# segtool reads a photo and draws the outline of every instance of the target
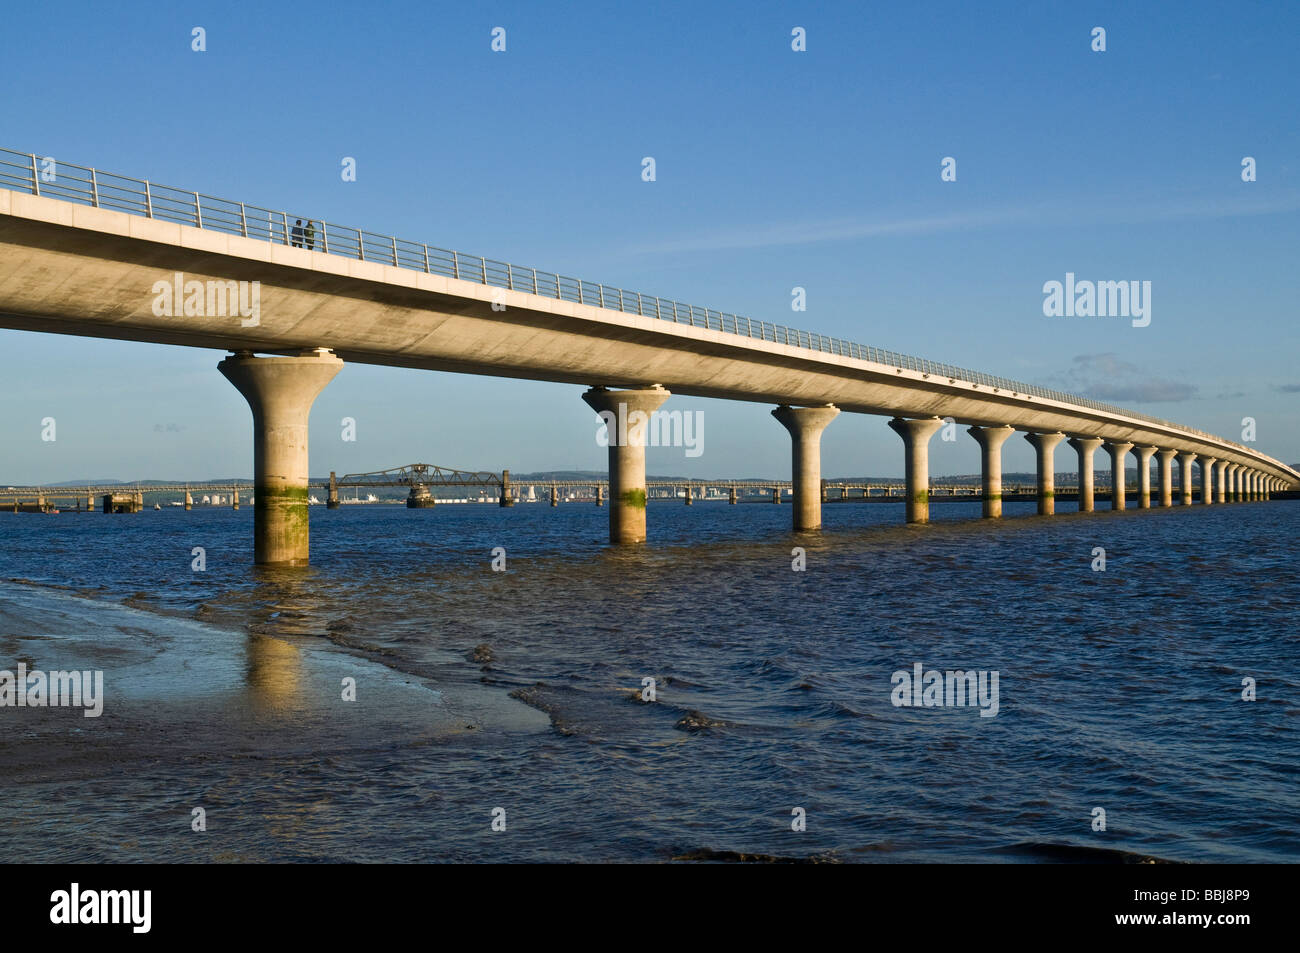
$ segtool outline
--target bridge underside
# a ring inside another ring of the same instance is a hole
[[[329,348],[344,361],[630,389],[659,384],[674,394],[803,406],[833,405],[850,412],[903,417],[950,416],[960,423],[1085,434],[1109,440],[1163,446],[1175,441],[1180,448],[1264,468],[1276,462],[1218,440],[1090,409],[821,352],[464,281],[0,190],[0,327],[267,354],[296,354],[308,349]],[[173,302],[176,315],[155,315],[153,285],[178,273],[191,282],[260,282],[260,323],[246,328],[238,315],[185,315],[180,302]]]

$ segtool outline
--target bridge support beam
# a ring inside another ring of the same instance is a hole
[[[1094,508],[1094,469],[1093,462],[1095,450],[1103,443],[1102,438],[1082,437],[1072,437],[1068,442],[1076,451],[1078,458],[1078,512],[1092,512]]]
[[[1015,430],[1009,426],[983,428],[973,426],[968,429],[968,433],[979,443],[981,451],[982,503],[982,517],[987,518],[1000,518],[1002,514],[1002,446]]]
[[[1111,510],[1126,510],[1126,459],[1128,451],[1132,449],[1133,444],[1129,442],[1107,442],[1106,448],[1111,460],[1112,485],[1111,490]]]
[[[1177,454],[1177,450],[1163,449],[1156,453],[1160,472],[1160,507],[1169,507],[1173,506],[1172,479],[1172,464]]]
[[[830,404],[824,406],[795,408],[783,404],[772,411],[772,416],[787,429],[792,438],[793,529],[797,532],[817,530],[821,527],[823,494],[821,480],[820,439],[825,428],[841,411]]]
[[[893,418],[888,425],[904,440],[905,456],[906,522],[911,523],[928,523],[929,513],[928,443],[935,432],[944,424],[939,417],[916,419]]]
[[[1201,479],[1201,503],[1208,506],[1214,502],[1215,470],[1218,462],[1216,458],[1201,457],[1200,461]]]
[[[1178,454],[1180,477],[1180,493],[1183,506],[1191,506],[1193,499],[1192,466],[1198,455],[1191,452],[1183,452]]]
[[[594,387],[583,394],[583,399],[605,422],[608,441],[610,500],[610,542],[615,545],[643,543],[646,538],[645,446],[650,415],[671,396],[669,391],[657,385],[649,389],[610,391],[603,387]]]
[[[298,356],[257,358],[247,351],[230,355],[217,368],[240,392],[251,406],[254,428],[254,538],[255,564],[263,565],[302,566],[309,562],[308,489],[308,419],[314,400],[344,364],[326,348],[305,351]]]
[[[1137,472],[1138,480],[1138,507],[1144,509],[1151,507],[1151,470],[1150,463],[1152,456],[1158,449],[1153,446],[1140,446],[1134,448],[1133,452],[1138,462]]]
[[[1059,432],[1050,433],[1027,433],[1024,438],[1035,447],[1037,462],[1037,511],[1039,515],[1054,515],[1054,452],[1056,447],[1064,438],[1064,434]]]

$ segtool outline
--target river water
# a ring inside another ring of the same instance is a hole
[[[1300,575],[1297,570],[1300,501],[1035,517],[1032,504],[1008,504],[1002,522],[979,521],[978,502],[933,504],[930,526],[904,526],[901,503],[827,504],[822,534],[791,535],[789,506],[651,503],[648,546],[624,553],[606,547],[607,512],[590,505],[442,505],[426,511],[379,505],[311,509],[313,566],[293,571],[252,568],[252,508],[147,511],[133,516],[0,514],[0,668],[103,670],[104,714],[86,719],[78,709],[0,707],[0,831],[12,860],[661,861],[677,858],[860,861],[1024,861],[1156,858],[1177,861],[1293,861],[1300,859]],[[997,672],[997,708],[895,706],[893,674],[921,669]],[[505,548],[505,572],[492,570],[493,548]],[[793,571],[793,547],[805,550],[806,570]],[[1245,678],[1254,679],[1255,701],[1242,699]],[[644,679],[654,679],[655,701],[643,699]]]

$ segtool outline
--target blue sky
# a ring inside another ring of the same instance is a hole
[[[1077,392],[1239,439],[1243,416],[1257,419],[1259,449],[1290,462],[1300,462],[1299,369],[1300,129],[1296,121],[1300,4],[657,3],[639,4],[320,4],[65,4],[0,36],[11,92],[0,104],[0,146],[550,270]],[[221,352],[0,331],[0,483],[251,475],[251,418],[242,397],[215,371]],[[417,461],[475,469],[605,468],[581,387],[349,365],[317,401],[312,417],[312,474],[385,468]],[[668,406],[705,411],[704,455],[652,448],[649,471],[705,477],[788,474],[789,438],[764,405],[677,398]],[[1152,282],[1152,324],[1137,329],[1121,318],[1044,318],[1042,285],[1069,272],[1082,278]],[[842,414],[822,438],[825,474],[902,474],[902,444],[881,418]],[[978,472],[978,446],[967,437],[931,446],[933,474]],[[1018,437],[1007,443],[1005,469],[1032,469],[1031,447]],[[807,312],[791,312],[792,287],[807,289]],[[357,158],[357,182],[340,179],[342,157]],[[940,181],[942,157],[957,159],[957,181]],[[1257,159],[1257,182],[1241,181],[1242,157]],[[641,181],[641,157],[656,158],[657,181]],[[45,416],[58,420],[57,442],[39,439]],[[340,440],[343,416],[357,419],[357,441]],[[207,52],[190,50],[192,27],[206,29]],[[494,26],[506,28],[507,52],[490,51]],[[790,50],[794,26],[807,29],[807,52]],[[1090,49],[1094,26],[1107,29],[1105,53]]]

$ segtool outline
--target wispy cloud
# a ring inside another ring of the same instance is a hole
[[[1012,226],[1037,227],[1073,227],[1104,224],[1142,224],[1190,220],[1245,217],[1300,211],[1300,193],[1288,192],[1263,198],[1214,196],[1163,200],[1159,202],[1128,201],[1110,195],[1101,201],[1041,204],[979,210],[958,214],[867,221],[847,219],[750,225],[694,234],[636,246],[630,250],[637,254],[667,254],[707,252],[857,240],[904,235],[921,235]]]
[[[1150,372],[1120,358],[1114,352],[1074,356],[1070,368],[1059,377],[1063,389],[1099,400],[1136,403],[1155,402],[1181,402],[1196,397],[1196,387],[1187,383],[1153,377]]]
[[[1300,393],[1300,384],[1284,384],[1280,385],[1275,385],[1275,389],[1283,393]]]

